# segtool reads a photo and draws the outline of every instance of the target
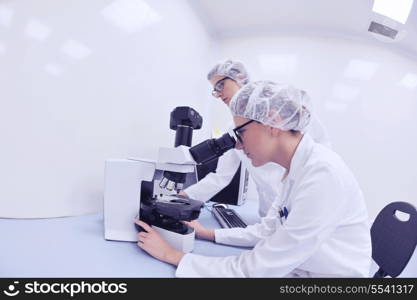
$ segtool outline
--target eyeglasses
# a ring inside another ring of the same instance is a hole
[[[212,95],[217,98],[223,90],[225,82],[225,80],[230,79],[229,77],[224,77],[224,78],[219,80],[214,84],[214,88],[212,92]]]
[[[233,131],[240,143],[243,144],[243,140],[241,134],[243,128],[251,123],[255,121],[256,120],[251,120],[249,121],[248,121],[241,125],[233,129]]]

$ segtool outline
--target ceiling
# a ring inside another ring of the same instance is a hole
[[[234,37],[264,34],[301,34],[332,35],[365,39],[374,42],[388,41],[387,46],[399,49],[413,56],[417,56],[417,7],[415,3],[405,25],[395,22],[372,11],[373,0],[291,0],[189,0],[190,4],[213,36],[220,39]],[[367,30],[371,21],[379,22],[399,30],[396,41],[374,38]]]

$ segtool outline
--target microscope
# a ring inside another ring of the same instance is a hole
[[[209,139],[191,148],[193,130],[199,130],[202,125],[202,117],[193,109],[189,107],[176,107],[170,114],[170,129],[176,131],[174,148],[163,147],[159,149],[156,161],[138,158],[122,159],[108,159],[105,163],[104,214],[105,239],[109,240],[132,241],[137,241],[137,232],[144,229],[133,223],[133,219],[137,217],[158,231],[167,241],[173,247],[184,252],[193,251],[195,234],[193,229],[182,223],[181,221],[191,221],[197,219],[204,204],[202,201],[188,198],[178,195],[180,191],[199,181],[197,167],[208,163],[219,157],[224,153],[235,146],[235,138],[228,133],[217,139]]]

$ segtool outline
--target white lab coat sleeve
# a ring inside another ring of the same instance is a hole
[[[224,154],[219,158],[218,164],[216,169],[216,173],[211,173],[207,174],[204,178],[195,184],[185,189],[184,191],[190,198],[202,201],[208,201],[216,194],[220,191],[230,183],[238,168],[240,163],[240,159],[235,149],[231,149]]]
[[[254,247],[260,240],[269,236],[276,230],[277,223],[278,219],[277,219],[279,207],[278,206],[278,201],[275,201],[272,205],[265,217],[261,218],[260,222],[254,225],[250,225],[245,228],[215,229],[215,239],[216,243],[238,246],[247,247]]]
[[[345,206],[341,185],[338,179],[325,167],[319,167],[302,181],[291,196],[291,206],[288,217],[283,226],[278,227],[272,235],[260,241],[252,250],[242,252],[239,256],[219,257],[209,257],[192,254],[186,254],[180,262],[175,275],[181,277],[280,277],[285,276],[302,264],[319,248],[322,243],[334,230]]]

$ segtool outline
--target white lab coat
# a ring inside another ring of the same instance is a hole
[[[209,257],[188,253],[182,258],[176,272],[177,277],[264,277],[309,276],[313,277],[330,276],[362,277],[368,276],[371,259],[371,243],[367,209],[359,185],[349,169],[338,155],[328,148],[316,143],[306,133],[299,144],[291,162],[290,172],[283,180],[279,190],[280,197],[276,199],[267,214],[260,223],[246,228],[222,229],[215,230],[215,242],[240,246],[255,246],[252,250],[242,252],[239,256],[219,257]],[[287,218],[279,218],[279,210],[284,207],[288,208],[289,213]]]
[[[258,194],[259,205],[258,212],[261,217],[265,217],[271,205],[278,195],[278,189],[280,181],[285,171],[282,167],[274,163],[269,163],[259,167],[254,167],[242,150],[232,149],[219,158],[218,165],[215,173],[209,173],[200,181],[184,190],[190,198],[202,201],[207,201],[230,183],[239,166],[240,162],[247,168],[250,175],[255,184]],[[311,124],[307,129],[310,135],[317,142],[325,145],[331,147],[327,132],[317,117],[313,117]]]

